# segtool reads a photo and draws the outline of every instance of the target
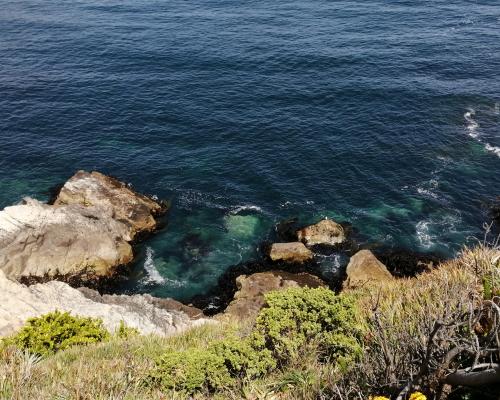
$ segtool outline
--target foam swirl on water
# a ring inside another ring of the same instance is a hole
[[[146,259],[144,263],[144,268],[147,272],[147,276],[145,279],[145,283],[150,283],[163,284],[166,282],[165,278],[161,276],[155,265],[154,260],[154,254],[155,256],[154,250],[150,247],[146,247]]]
[[[464,114],[464,118],[466,122],[466,127],[469,136],[476,139],[479,137],[479,133],[477,131],[478,127],[479,129],[479,124],[474,120],[475,114],[475,110],[471,108]]]

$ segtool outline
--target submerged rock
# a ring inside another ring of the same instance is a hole
[[[490,215],[492,219],[496,222],[496,224],[500,226],[500,196],[497,196],[494,201],[491,202],[490,207]]]
[[[154,217],[166,210],[161,204],[133,192],[124,184],[96,172],[90,173],[80,171],[64,185],[54,204],[48,205],[27,197],[22,204],[4,208],[0,213],[0,268],[10,278],[31,282],[55,279],[71,281],[76,277],[82,282],[89,282],[113,276],[119,267],[129,263],[133,260],[132,242],[139,233],[150,232],[156,228],[157,223]]]
[[[277,270],[279,271],[272,271],[239,276],[236,280],[236,284],[238,289],[234,296],[234,300],[230,303],[225,312],[225,315],[229,315],[237,318],[245,318],[255,316],[265,303],[264,294],[276,290],[281,290],[292,287],[309,287],[313,288],[320,287],[324,287],[327,285],[319,278],[307,273],[296,273],[296,274]]]
[[[326,245],[334,246],[343,243],[346,239],[344,229],[340,224],[328,219],[324,219],[318,223],[301,229],[296,232],[299,241],[304,242],[307,246]]]
[[[386,266],[388,270],[393,276],[398,278],[403,277],[413,277],[417,275],[431,270],[436,267],[446,259],[438,254],[424,253],[420,253],[405,249],[379,249],[374,251],[377,258]]]
[[[361,250],[351,257],[346,271],[347,275],[347,279],[344,283],[344,287],[357,287],[376,282],[382,282],[393,279],[393,277],[384,264],[379,261],[371,251],[367,250]]]
[[[289,243],[276,243],[272,244],[269,252],[269,256],[272,261],[282,261],[292,263],[302,263],[313,260],[313,253],[308,249],[305,246],[302,242],[291,242]]]
[[[86,289],[81,290],[75,289],[62,282],[52,281],[47,283],[33,285],[29,287],[8,279],[0,269],[0,337],[10,335],[23,326],[27,319],[38,316],[57,310],[70,312],[71,314],[102,319],[105,327],[113,333],[120,325],[121,321],[129,327],[138,329],[142,334],[155,334],[165,336],[181,332],[189,328],[212,321],[204,318],[195,319],[199,314],[199,310],[188,308],[173,300],[167,299],[157,299],[148,295],[137,295],[129,296],[123,295],[101,296],[96,292]]]

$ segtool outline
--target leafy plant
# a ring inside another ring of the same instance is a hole
[[[212,391],[235,385],[236,381],[245,378],[258,378],[298,357],[301,351],[306,349],[308,343],[314,343],[322,355],[343,368],[361,353],[361,347],[358,340],[360,331],[357,327],[355,300],[348,296],[337,296],[328,289],[295,288],[266,295],[267,308],[262,309],[252,332],[247,338],[230,337],[212,342],[205,348],[194,347],[179,351],[168,352],[158,360],[156,367],[150,376],[155,383],[166,389],[192,393],[198,390]]]
[[[167,352],[157,361],[157,365],[149,377],[162,388],[191,393],[204,388],[210,390],[219,389],[232,384],[233,380],[228,370],[225,366],[223,357],[208,349],[188,349],[190,350]]]
[[[278,292],[272,292],[266,295],[267,307],[262,310],[257,318],[253,334],[254,347],[270,351],[279,364],[285,364],[288,360],[297,357],[312,341],[318,347],[321,355],[344,366],[361,354],[360,336],[361,332],[360,325],[357,320],[356,300],[348,295],[338,295],[326,288],[292,288]]]
[[[16,335],[11,338],[11,342],[20,348],[28,350],[31,353],[46,356],[75,345],[79,345],[99,342],[108,339],[109,335],[108,331],[104,329],[101,320],[89,318],[73,316],[66,312],[55,311],[38,317],[29,319],[24,327]]]
[[[138,329],[126,326],[123,320],[121,320],[118,328],[115,333],[119,338],[124,339],[139,335],[140,333]]]

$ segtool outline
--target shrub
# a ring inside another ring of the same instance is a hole
[[[396,396],[409,390],[421,390],[431,396],[438,396],[445,384],[459,386],[455,382],[474,365],[494,365],[498,359],[498,348],[492,316],[492,311],[497,309],[497,304],[488,299],[495,295],[494,288],[498,280],[500,268],[500,250],[496,247],[479,246],[473,249],[466,249],[455,259],[442,263],[438,268],[414,278],[388,281],[376,287],[359,289],[360,308],[371,323],[371,332],[366,337],[366,349],[355,376],[346,376],[345,388],[358,385],[360,392],[369,388]]]
[[[272,356],[272,354],[269,350],[265,349],[259,351],[254,348],[249,339],[230,338],[217,342],[212,346],[214,353],[223,358],[225,366],[233,377],[246,378],[255,378],[263,375],[276,367],[276,362]]]
[[[211,342],[206,348],[192,347],[185,350],[166,353],[156,363],[156,367],[150,375],[153,382],[165,389],[192,393],[198,390],[213,391],[236,385],[238,379],[246,378],[253,379],[259,377],[299,356],[301,350],[310,342],[318,346],[322,355],[330,358],[343,367],[361,353],[361,347],[358,340],[359,332],[354,299],[348,296],[337,296],[328,289],[295,288],[266,295],[267,307],[261,310],[252,333],[246,338],[229,337],[225,339]]]
[[[150,377],[153,381],[164,389],[173,390],[191,393],[204,388],[211,390],[220,389],[233,384],[233,380],[225,366],[223,357],[219,356],[209,349],[188,349],[188,350],[168,352],[161,357],[157,362],[156,367],[150,375]]]
[[[205,349],[195,348],[179,351],[168,352],[157,360],[155,369],[150,375],[152,381],[165,389],[181,391],[191,393],[203,389],[210,391],[218,390],[234,385],[237,378],[255,378],[263,375],[276,365],[269,351],[258,352],[252,347],[247,339],[230,338],[213,342]]]
[[[134,336],[140,335],[140,331],[138,329],[126,326],[123,320],[121,320],[118,328],[115,333],[119,338],[123,339],[127,339]]]
[[[257,318],[253,334],[254,346],[263,350],[267,349],[279,363],[283,364],[293,358],[298,357],[307,344],[313,342],[317,345],[321,355],[329,357],[333,361],[345,365],[361,354],[360,336],[361,330],[357,318],[356,302],[353,297],[346,295],[338,295],[326,288],[293,288],[278,292],[272,292],[266,295],[267,307],[262,310]]]
[[[11,338],[11,342],[19,347],[27,350],[31,353],[41,355],[49,355],[72,346],[99,342],[105,340],[109,337],[109,333],[103,328],[101,320],[96,319],[72,316],[68,312],[63,313],[57,311],[38,317],[29,319],[25,325],[18,334]]]

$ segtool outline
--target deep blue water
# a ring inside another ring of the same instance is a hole
[[[45,200],[48,188],[67,179],[76,169],[95,169],[130,182],[139,190],[173,200],[168,228],[142,246],[135,273],[142,290],[183,299],[209,288],[226,267],[249,258],[279,219],[297,216],[307,223],[325,216],[349,221],[370,241],[451,255],[482,232],[482,225],[488,218],[481,204],[499,194],[500,138],[500,6],[498,0],[354,1],[106,0],[0,0],[0,208],[29,195]]]

